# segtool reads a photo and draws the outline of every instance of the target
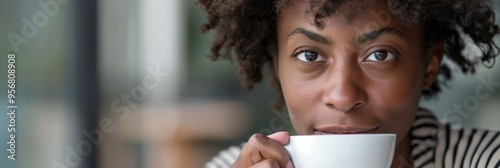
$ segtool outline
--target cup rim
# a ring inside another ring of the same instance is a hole
[[[396,134],[392,133],[382,133],[378,134],[377,133],[373,134],[333,134],[317,135],[290,135],[290,137],[330,137],[351,136],[396,136]]]

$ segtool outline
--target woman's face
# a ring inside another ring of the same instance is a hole
[[[292,123],[298,134],[335,134],[358,133],[396,133],[399,141],[406,135],[411,127],[418,107],[421,91],[429,86],[435,78],[441,57],[437,54],[423,55],[423,26],[419,24],[409,26],[401,24],[395,16],[391,15],[384,2],[377,2],[350,20],[341,14],[337,14],[323,19],[325,28],[319,31],[313,23],[313,14],[309,12],[309,2],[303,1],[299,2],[293,1],[280,11],[278,22],[278,56],[274,61]],[[342,13],[350,9],[341,9],[336,13]]]

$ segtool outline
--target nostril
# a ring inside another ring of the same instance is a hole
[[[362,108],[367,100],[367,96],[364,89],[354,84],[348,83],[341,83],[339,84],[333,84],[325,89],[322,94],[322,101],[323,105],[324,105],[330,109],[333,109],[337,111],[346,112],[352,111],[354,109]],[[344,80],[340,82],[345,82]]]
[[[352,109],[356,109],[362,106],[364,104],[360,102],[356,103],[351,109],[352,111]]]
[[[335,106],[332,104],[329,103],[325,105],[330,108],[335,109]]]
[[[364,103],[360,102],[358,102],[353,105],[348,107],[346,106],[342,108],[336,107],[334,104],[330,103],[326,103],[326,106],[331,109],[340,110],[338,111],[348,112],[359,108],[363,106]]]

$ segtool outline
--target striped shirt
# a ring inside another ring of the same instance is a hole
[[[417,114],[411,130],[411,146],[413,161],[413,165],[407,167],[430,168],[468,168],[472,167],[477,168],[500,168],[500,132],[468,128],[452,129],[449,124],[441,124],[432,113],[421,109]],[[245,143],[238,146],[234,146],[222,151],[215,157],[205,165],[205,168],[229,168],[236,159]]]

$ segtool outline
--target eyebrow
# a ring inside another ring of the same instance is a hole
[[[293,36],[296,35],[301,34],[312,40],[322,44],[324,44],[329,46],[333,46],[334,42],[328,37],[315,33],[304,28],[299,27],[299,28],[296,29],[288,35],[288,39]]]
[[[356,44],[360,44],[375,40],[376,39],[382,35],[387,34],[391,34],[401,38],[406,38],[406,37],[403,33],[396,29],[391,27],[384,27],[370,32],[363,34],[356,38],[355,42]]]
[[[391,27],[384,27],[361,35],[356,38],[355,43],[358,45],[364,43],[375,40],[376,39],[382,35],[389,34],[395,35],[398,37],[402,38],[406,38],[406,37],[403,33],[396,29]],[[329,38],[329,37],[318,34],[308,30],[304,28],[299,27],[292,32],[288,35],[288,39],[295,35],[301,34],[307,37],[312,40],[329,46],[333,46],[334,45],[334,41]]]

